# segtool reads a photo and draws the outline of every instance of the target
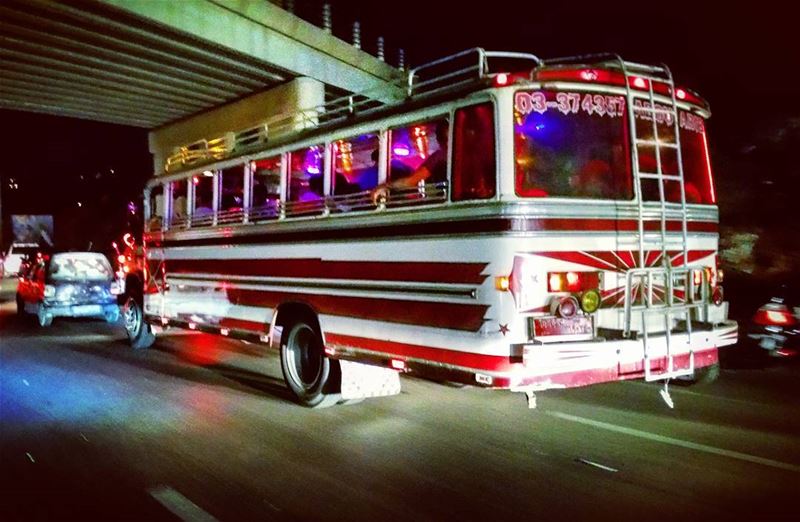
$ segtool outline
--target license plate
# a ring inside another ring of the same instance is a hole
[[[89,315],[100,314],[102,311],[102,307],[99,305],[78,305],[73,308],[73,313],[77,315]]]
[[[591,318],[587,316],[579,316],[572,318],[550,317],[538,318],[534,318],[534,336],[538,337],[562,335],[591,335],[593,331]]]

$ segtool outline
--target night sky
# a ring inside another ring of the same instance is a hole
[[[800,144],[800,48],[796,16],[774,2],[728,2],[713,6],[698,2],[657,2],[639,6],[632,2],[521,2],[517,1],[467,2],[409,0],[400,2],[333,1],[334,34],[350,41],[352,20],[362,21],[362,47],[374,54],[376,36],[385,36],[387,62],[396,63],[398,47],[405,48],[407,64],[415,65],[471,47],[531,52],[544,58],[609,51],[634,61],[669,64],[678,85],[696,90],[710,102],[713,116],[708,127],[724,223],[740,226],[752,225],[796,232],[797,219],[787,219],[800,178],[794,154]],[[29,114],[0,111],[0,132],[6,159],[0,166],[3,179],[17,178],[22,188],[14,197],[3,191],[3,213],[56,213],[56,236],[73,243],[96,237],[99,242],[125,223],[125,203],[138,194],[151,169],[145,130]],[[321,23],[321,1],[295,1],[297,13],[313,23]],[[96,215],[115,216],[98,223]],[[82,233],[66,233],[77,224]],[[3,240],[8,242],[7,228]]]

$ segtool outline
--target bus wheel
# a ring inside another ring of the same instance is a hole
[[[144,321],[144,316],[140,297],[132,295],[128,295],[123,306],[123,315],[125,328],[131,347],[135,349],[142,349],[149,348],[155,341],[155,337],[149,324]]]
[[[301,319],[285,327],[281,340],[281,366],[286,383],[299,402],[305,406],[314,408],[331,406],[337,403],[340,398],[339,390],[330,390],[335,384],[339,369],[337,361],[333,361],[325,357],[323,344],[318,330],[305,320]]]

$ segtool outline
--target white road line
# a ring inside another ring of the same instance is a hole
[[[182,520],[188,522],[218,522],[216,518],[207,513],[187,498],[171,487],[161,485],[149,489],[148,493],[172,513]]]
[[[559,412],[549,411],[546,414],[560,419],[578,423],[614,432],[676,446],[731,458],[793,472],[800,473],[800,466],[792,464],[756,456],[674,438],[612,424]]]

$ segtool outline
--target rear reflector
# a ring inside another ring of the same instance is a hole
[[[397,359],[392,359],[390,362],[391,367],[396,370],[404,371],[406,369],[406,365],[405,361]]]

